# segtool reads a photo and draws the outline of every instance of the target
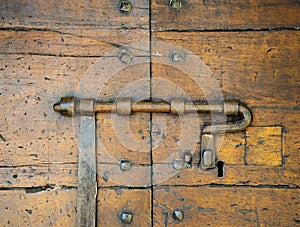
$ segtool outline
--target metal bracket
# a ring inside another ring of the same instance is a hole
[[[80,113],[80,137],[78,157],[79,157],[78,164],[78,175],[77,198],[77,226],[95,226],[97,185],[96,176],[96,128],[94,106],[94,99],[82,99],[79,101]]]
[[[216,134],[231,132],[241,131],[248,127],[252,119],[252,115],[250,111],[247,107],[240,105],[238,101],[212,102],[187,102],[183,99],[176,98],[171,101],[171,104],[164,102],[138,102],[133,105],[130,98],[120,98],[116,100],[116,106],[114,102],[106,102],[96,101],[92,99],[77,99],[74,97],[63,97],[59,103],[54,104],[53,108],[57,112],[69,117],[77,113],[81,115],[80,131],[78,181],[77,222],[77,226],[95,226],[96,196],[97,189],[96,174],[96,158],[95,113],[116,113],[122,115],[128,115],[134,112],[151,113],[168,113],[182,115],[186,113],[198,112],[207,113],[222,113],[226,115],[234,115],[243,114],[243,119],[236,122],[230,122],[223,125],[212,125],[204,127],[201,138],[200,161],[199,165],[201,169],[205,170],[216,167],[216,156],[215,143],[214,139]]]

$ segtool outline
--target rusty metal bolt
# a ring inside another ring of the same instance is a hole
[[[119,58],[121,62],[126,64],[130,64],[133,58],[132,54],[128,50],[122,49],[124,50],[121,50],[119,54]]]
[[[184,219],[184,215],[183,211],[176,209],[178,210],[174,210],[172,214],[173,219],[178,222],[180,222]]]
[[[120,219],[122,223],[126,224],[130,224],[132,222],[133,218],[133,213],[127,211],[123,211],[120,215]]]
[[[129,14],[132,10],[132,3],[126,0],[121,0],[119,3],[119,11],[120,13]]]
[[[121,160],[120,164],[120,168],[122,171],[126,171],[130,170],[132,163],[128,160]]]
[[[180,50],[175,50],[177,51],[173,51],[171,54],[171,60],[174,62],[179,62],[183,61],[185,57],[185,53],[184,52]]]
[[[170,0],[169,5],[169,7],[173,9],[174,10],[178,11],[181,10],[182,6],[181,0]]]

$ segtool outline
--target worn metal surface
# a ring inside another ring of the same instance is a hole
[[[213,134],[204,134],[202,136],[201,143],[200,158],[201,158],[200,167],[203,169],[215,168],[215,162],[216,156],[214,136]]]
[[[130,98],[117,98],[116,103],[112,102],[100,101],[95,101],[94,112],[101,113],[117,113],[122,115],[125,114],[127,115],[133,113],[131,112],[149,113],[153,112],[158,113],[168,113],[177,114],[181,115],[185,113],[191,113],[195,112],[206,113],[223,113],[227,115],[236,115],[239,113],[241,113],[245,119],[241,126],[237,127],[245,127],[245,125],[249,124],[251,120],[251,112],[245,106],[241,106],[237,100],[225,100],[224,102],[216,101],[215,102],[199,101],[191,102],[193,101],[186,101],[182,98],[171,98],[171,103],[165,102],[156,102],[142,101],[133,103]],[[66,116],[71,116],[80,111],[81,107],[77,104],[80,103],[80,99],[73,97],[62,97],[60,102],[54,104],[53,107],[54,110]]]
[[[80,100],[81,115],[80,118],[80,134],[78,160],[78,174],[77,197],[77,227],[86,226],[91,227],[96,225],[96,199],[97,195],[96,166],[96,130],[95,113],[93,110],[94,105],[94,101],[85,99],[86,100]]]

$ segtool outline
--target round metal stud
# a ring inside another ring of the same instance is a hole
[[[184,218],[184,213],[180,210],[174,210],[172,214],[173,219],[178,222],[181,222]]]
[[[131,223],[133,219],[133,213],[127,211],[123,211],[120,215],[120,219],[122,223],[127,224],[131,224]]]
[[[174,50],[171,54],[171,60],[174,62],[180,62],[184,60],[185,58],[185,53],[183,51],[179,50],[175,51]]]
[[[119,58],[122,63],[129,64],[132,62],[133,58],[132,54],[128,50],[122,49],[124,50],[121,50],[119,54]]]
[[[132,3],[126,0],[121,0],[119,3],[119,11],[120,13],[129,14],[132,10]]]
[[[170,0],[169,5],[171,9],[172,7],[172,9],[177,11],[181,10],[182,6],[181,0]]]
[[[120,168],[122,171],[126,171],[130,170],[130,169],[132,165],[132,163],[128,160],[121,160],[120,164]]]

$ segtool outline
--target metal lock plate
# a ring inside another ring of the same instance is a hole
[[[204,134],[203,133],[201,142],[200,161],[200,168],[205,170],[206,169],[215,168],[216,166],[216,155],[214,139],[214,135],[212,134]]]

